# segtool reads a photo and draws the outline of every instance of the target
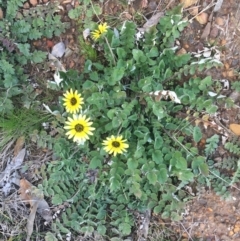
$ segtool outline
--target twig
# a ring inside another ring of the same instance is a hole
[[[184,230],[187,234],[188,235],[189,239],[193,241],[193,240],[191,236],[187,230],[182,223],[181,221],[180,223]]]
[[[214,2],[211,3],[205,8],[197,14],[190,19],[189,22],[190,22],[194,19],[199,15],[207,10],[215,5],[217,3],[212,3]]]

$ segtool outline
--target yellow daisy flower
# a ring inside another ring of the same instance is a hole
[[[118,154],[123,154],[121,153],[126,152],[126,149],[130,146],[124,142],[126,142],[127,141],[122,139],[122,136],[115,136],[111,135],[113,136],[107,138],[102,144],[105,146],[104,149],[107,153],[112,154],[112,152],[115,157]]]
[[[107,32],[107,29],[110,27],[106,24],[108,23],[102,23],[104,24],[99,24],[98,27],[98,29],[97,29],[92,32],[92,37],[94,41],[95,39],[95,41],[99,39],[102,35],[103,34]]]
[[[68,117],[68,121],[66,121],[66,125],[63,128],[69,131],[65,133],[68,137],[68,139],[74,138],[73,139],[73,141],[79,143],[77,144],[82,144],[87,140],[89,139],[89,135],[93,135],[92,131],[96,129],[95,128],[90,126],[93,124],[88,117],[87,119],[86,116],[86,115],[79,114],[79,115],[74,114],[73,117],[73,118]]]
[[[83,102],[83,98],[81,98],[81,95],[76,89],[74,93],[72,89],[69,90],[71,91],[66,91],[66,93],[62,95],[66,98],[63,98],[64,103],[63,104],[65,107],[67,112],[74,114],[76,114],[82,107]]]

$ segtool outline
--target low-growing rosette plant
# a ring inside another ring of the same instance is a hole
[[[118,230],[118,235],[122,237],[131,233],[131,229],[134,224],[131,210],[137,210],[143,212],[150,210],[155,213],[160,213],[162,218],[181,219],[181,211],[189,197],[184,187],[191,184],[198,175],[208,176],[208,168],[205,159],[192,143],[200,141],[202,135],[200,129],[191,125],[187,120],[178,117],[188,110],[201,111],[212,113],[216,110],[215,99],[208,96],[208,92],[214,84],[210,76],[201,79],[197,70],[219,65],[219,61],[210,58],[202,59],[200,63],[189,54],[176,55],[175,41],[188,23],[182,19],[181,9],[177,8],[165,15],[157,25],[145,30],[142,39],[137,39],[136,35],[138,31],[134,22],[127,21],[119,28],[108,27],[106,23],[101,23],[96,30],[92,29],[92,36],[100,50],[98,62],[86,61],[84,69],[81,73],[71,70],[61,74],[62,81],[60,85],[65,92],[65,106],[67,111],[75,114],[73,118],[70,113],[64,113],[66,134],[55,143],[54,152],[62,161],[52,163],[47,170],[52,173],[49,180],[44,183],[46,195],[51,195],[54,204],[61,204],[70,200],[73,204],[64,215],[62,225],[70,231],[93,233],[96,227],[98,232],[103,235],[113,236],[117,234],[112,230]],[[58,184],[61,175],[62,184]]]

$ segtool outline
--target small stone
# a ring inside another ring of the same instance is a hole
[[[235,228],[233,229],[234,233],[236,233],[240,232],[240,227],[239,226],[235,226],[237,227],[233,227]]]
[[[71,4],[67,4],[66,6],[66,10],[69,11],[74,8],[73,7]]]
[[[206,24],[208,21],[208,14],[204,12],[202,12],[202,13],[196,16],[196,20],[201,24]]]
[[[215,38],[218,36],[219,31],[217,27],[215,26],[214,25],[211,29],[210,33],[210,37]]]
[[[222,39],[220,42],[221,46],[225,46],[227,42],[226,39]]]
[[[232,61],[232,65],[233,67],[238,65],[239,64],[239,60],[237,59],[233,59]]]
[[[182,49],[178,50],[176,54],[178,55],[182,55],[187,53],[187,52],[184,48],[180,48]]]
[[[34,6],[36,6],[38,3],[38,1],[36,0],[30,0],[30,3]]]
[[[157,5],[156,1],[150,1],[148,5],[148,10],[153,11],[157,9]]]
[[[71,60],[69,66],[69,68],[73,68],[75,65],[74,61]]]
[[[223,18],[219,17],[216,17],[215,22],[216,24],[220,26],[224,25],[224,21]]]
[[[29,9],[30,7],[30,6],[28,2],[26,2],[25,4],[24,2],[23,8],[25,9]]]

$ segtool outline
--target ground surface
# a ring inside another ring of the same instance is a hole
[[[198,193],[187,205],[183,220],[178,223],[165,222],[158,217],[152,217],[150,225],[150,230],[155,230],[156,234],[150,234],[149,240],[161,240],[162,232],[169,232],[169,240],[197,240],[215,241],[218,240],[226,241],[235,240],[240,240],[240,191],[237,186],[235,188],[231,188],[232,196],[229,200],[224,200],[215,194],[213,190],[209,190],[205,189]],[[189,14],[188,8],[184,9],[184,15],[191,20],[183,35],[179,41],[183,51],[192,52],[202,51],[204,47],[208,47],[208,43],[214,43],[213,46],[219,46],[220,60],[225,64],[221,70],[212,70],[204,74],[211,74],[214,79],[223,79],[228,81],[230,85],[237,79],[234,72],[239,71],[240,67],[240,2],[236,0],[225,1],[216,12],[213,12],[214,6],[213,4],[221,1],[201,0],[196,2],[193,6],[198,6],[200,11],[204,10],[208,15],[207,21],[202,24],[196,21],[195,17]],[[64,56],[60,60],[63,65],[67,70],[71,68],[81,69],[84,60],[81,56],[77,37],[79,33],[77,29],[76,22],[70,20],[67,16],[68,11],[73,8],[76,1],[66,1],[62,0],[60,13],[63,17],[63,21],[68,21],[71,26],[69,30],[59,38],[50,39],[44,39],[32,43],[35,48],[47,51],[51,51],[52,46],[62,40],[73,52],[69,57]],[[166,1],[162,0],[135,0],[132,5],[127,7],[122,5],[120,1],[112,0],[104,2],[104,12],[109,15],[121,18],[121,22],[127,19],[132,19],[135,12],[140,12],[149,18],[153,12],[164,11],[178,4],[177,0]],[[229,130],[228,125],[232,123],[240,123],[240,108],[226,109],[223,105],[215,120],[216,126],[220,126]],[[35,172],[40,168],[38,160],[49,158],[49,154],[44,153],[36,154],[37,158],[32,158],[32,167],[30,168],[28,177],[37,182],[39,174]],[[238,93],[227,88],[222,90],[224,95],[231,96],[234,100],[238,107],[240,103],[240,97]],[[205,138],[209,137],[220,129],[218,128],[203,129],[205,133]],[[52,66],[48,64],[48,69],[43,70],[45,74],[51,77],[52,73]],[[219,147],[216,157],[218,161],[223,156]],[[17,195],[12,195],[5,202],[10,202]],[[38,74],[32,70],[32,78]],[[26,5],[24,7],[29,8],[34,5]],[[3,230],[6,232],[11,232],[11,230]],[[40,225],[40,220],[35,221]],[[49,1],[45,0],[43,4]]]

